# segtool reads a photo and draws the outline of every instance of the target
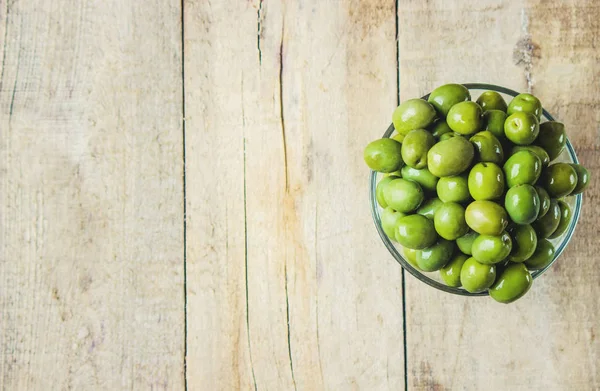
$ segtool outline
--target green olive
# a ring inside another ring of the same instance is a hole
[[[551,263],[554,259],[555,249],[552,243],[546,239],[539,239],[537,245],[537,246],[533,254],[525,263],[525,264],[529,270],[539,270],[543,269]]]
[[[536,191],[540,200],[540,210],[538,215],[538,219],[544,216],[548,211],[550,207],[550,197],[546,191],[545,189],[540,186],[535,186]]]
[[[453,254],[455,246],[454,242],[442,239],[440,239],[437,243],[427,248],[421,250],[417,252],[417,263],[420,269],[427,272],[430,272],[439,270],[449,262]]]
[[[459,252],[451,258],[449,262],[442,268],[440,270],[440,275],[442,279],[448,286],[453,287],[461,287],[460,274],[461,270],[464,263],[469,257],[464,254]]]
[[[468,140],[462,137],[454,137],[447,140],[438,142],[429,150],[427,158],[428,163],[428,167],[432,174],[438,177],[442,177],[458,175],[467,169],[470,165],[474,156],[474,147]]]
[[[412,130],[425,128],[433,122],[436,116],[436,112],[433,106],[426,101],[421,99],[408,99],[397,107],[392,116],[392,121],[396,131],[401,134],[406,135]]]
[[[556,230],[560,222],[561,216],[560,208],[556,199],[551,199],[550,207],[548,213],[534,222],[533,222],[532,226],[535,230],[538,237],[538,239],[545,238],[549,238]]]
[[[402,168],[401,172],[402,178],[416,182],[425,190],[433,192],[436,190],[437,183],[439,178],[435,176],[426,168],[419,169],[413,168],[407,165]]]
[[[458,134],[453,132],[443,133],[439,138],[439,141],[444,141],[454,137],[458,137],[462,136]]]
[[[542,105],[538,98],[530,94],[526,93],[521,93],[512,99],[507,108],[507,113],[509,116],[514,113],[519,112],[523,112],[532,114],[537,117],[538,120],[541,119],[542,113]]]
[[[537,235],[531,225],[515,225],[509,226],[508,231],[512,239],[512,250],[508,258],[511,262],[520,263],[526,261],[532,256],[537,246]]]
[[[448,133],[452,133],[452,131],[445,120],[443,119],[439,119],[432,125],[429,128],[431,132],[434,137],[435,138],[439,140],[441,136]]]
[[[450,128],[455,132],[464,135],[470,135],[477,132],[481,129],[482,119],[481,121],[482,113],[482,109],[477,103],[470,101],[465,101],[456,104],[450,108],[447,117],[447,122]]]
[[[472,247],[473,243],[475,240],[479,235],[477,232],[473,231],[469,231],[468,233],[456,239],[456,241],[457,245],[461,252],[468,255],[472,255]]]
[[[483,111],[486,112],[490,110],[498,110],[506,112],[507,108],[507,105],[504,99],[498,92],[494,91],[484,91],[479,97],[476,102],[480,105]]]
[[[548,121],[540,124],[539,135],[535,142],[535,144],[540,146],[548,153],[550,161],[554,160],[561,154],[565,147],[567,139],[564,124],[554,121]]]
[[[539,157],[543,167],[547,167],[550,161],[549,155],[544,149],[539,146],[535,145],[528,145],[524,146],[520,145],[515,145],[511,151],[511,155],[512,155],[519,151],[523,150],[527,150],[535,154]]]
[[[424,193],[421,187],[418,183],[400,178],[390,181],[383,189],[383,193],[386,203],[395,210],[399,211],[403,213],[408,213],[416,210],[424,200]]]
[[[402,160],[409,166],[417,169],[421,169],[427,167],[427,153],[431,147],[435,144],[435,140],[432,134],[424,129],[415,129],[406,134],[401,149]]]
[[[510,303],[515,301],[525,295],[531,287],[533,280],[530,273],[523,264],[513,264],[506,267],[506,268],[498,277],[495,283],[490,287],[489,292],[490,296],[495,300],[501,303]]]
[[[456,104],[465,101],[470,101],[471,98],[469,90],[464,86],[460,84],[447,84],[439,87],[432,91],[429,96],[428,101],[436,110],[441,117],[446,117],[450,109]]]
[[[472,245],[472,256],[479,262],[485,264],[495,264],[500,262],[507,258],[512,249],[512,241],[510,235],[505,231],[500,236],[482,235],[478,236],[474,241]]]
[[[379,181],[376,187],[376,198],[378,203],[382,208],[386,208],[388,206],[387,203],[384,198],[383,194],[383,190],[388,183],[395,179],[401,178],[398,176],[394,176],[390,175],[383,178]]]
[[[480,234],[496,236],[501,235],[508,225],[508,217],[504,208],[492,201],[483,200],[481,201],[473,201],[467,208],[465,214],[465,218],[468,225],[472,230]]]
[[[581,194],[589,185],[590,177],[589,172],[586,168],[579,164],[573,164],[573,163],[569,165],[571,165],[575,171],[577,175],[578,180],[576,185],[570,195]]]
[[[499,199],[503,195],[505,184],[504,175],[502,169],[493,163],[477,163],[471,170],[468,177],[468,186],[471,196],[476,200],[492,200]]]
[[[382,211],[380,216],[381,220],[381,225],[384,231],[388,237],[392,240],[396,241],[396,230],[399,219],[405,216],[405,214],[400,212],[396,211],[389,206]]]
[[[386,138],[376,140],[368,144],[364,151],[364,159],[366,163],[372,170],[386,173],[396,171],[404,164],[402,160],[401,151],[402,144],[392,139]]]
[[[403,251],[404,257],[408,262],[411,265],[418,270],[421,270],[418,265],[417,262],[417,252],[420,250],[412,249],[411,249],[403,247]]]
[[[546,189],[550,197],[557,198],[563,197],[569,195],[575,188],[577,186],[578,180],[577,174],[574,168],[570,165],[566,163],[555,163],[544,169],[540,178],[540,185]]]
[[[504,111],[496,110],[488,110],[483,113],[482,121],[483,123],[482,129],[490,132],[499,140],[505,140],[504,125],[507,115]]]
[[[536,220],[538,216],[540,208],[540,202],[538,194],[534,187],[530,185],[525,184],[512,187],[507,191],[505,198],[505,208],[512,221],[518,224],[530,224]]]
[[[459,176],[441,177],[437,183],[436,190],[439,198],[444,202],[456,202],[460,203],[469,201],[471,197],[469,192],[467,176],[463,174]]]
[[[401,143],[402,143],[406,135],[398,133],[391,137],[391,138]]]
[[[421,249],[426,248],[434,244],[438,237],[435,230],[433,222],[424,216],[417,214],[416,214],[403,217],[399,220],[396,231],[396,240],[403,246],[412,249]]]
[[[460,275],[460,280],[464,289],[471,293],[477,293],[482,292],[489,288],[493,284],[496,277],[496,269],[494,265],[481,264],[472,257],[465,260],[465,261],[462,267]]]
[[[534,185],[540,176],[542,168],[541,161],[537,155],[529,151],[519,151],[508,158],[503,167],[504,170],[506,183],[509,188],[515,186],[522,184],[527,184]]]
[[[560,211],[560,220],[558,225],[556,229],[549,237],[549,239],[559,238],[567,229],[569,226],[571,221],[572,213],[571,207],[563,200],[559,200],[557,201]]]
[[[524,112],[515,112],[506,119],[504,126],[504,131],[506,138],[515,144],[520,145],[530,145],[538,137],[539,131],[539,122],[537,117],[532,114]]]
[[[476,134],[470,138],[470,142],[475,146],[475,160],[482,162],[489,162],[497,164],[502,164],[504,161],[504,154],[502,146],[499,140],[489,131],[483,131]]]
[[[434,216],[434,226],[437,233],[443,238],[447,240],[454,240],[464,235],[468,232],[468,227],[465,220],[465,211],[464,207],[457,203],[451,202],[446,202],[438,208]]]
[[[435,214],[440,206],[444,204],[439,198],[430,198],[423,203],[417,210],[417,213],[426,217],[431,220],[433,220]]]

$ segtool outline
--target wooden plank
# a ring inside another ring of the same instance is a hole
[[[183,350],[184,344],[182,156],[180,1],[157,2],[112,0],[102,2],[36,1],[0,1],[0,44],[2,56],[0,87],[0,252],[0,388],[10,390],[87,389],[183,389]]]
[[[600,273],[595,265],[600,245],[596,238],[598,213],[594,206],[600,190],[596,180],[584,198],[583,216],[572,243],[555,266],[544,276],[535,282],[531,291],[522,300],[510,305],[500,305],[487,298],[474,299],[450,296],[428,287],[411,277],[407,277],[406,300],[407,321],[408,389],[431,389],[550,390],[596,389],[600,387],[598,327],[600,323],[599,284]],[[541,98],[546,107],[568,126],[568,133],[583,163],[590,168],[595,179],[599,176],[598,136],[600,105],[598,98],[600,59],[596,47],[600,34],[598,5],[581,0],[569,5],[550,5],[546,2],[523,3],[486,1],[474,3],[441,0],[432,2],[409,1],[402,4],[399,14],[400,80],[401,99],[418,96],[445,82],[479,81],[493,83],[524,91],[530,89]]]
[[[270,1],[248,3],[187,1],[185,5],[186,143],[187,175],[188,377],[190,389],[397,389],[404,386],[402,317],[401,271],[378,240],[370,216],[367,197],[367,173],[361,158],[365,143],[380,136],[389,124],[397,93],[394,1],[382,0],[307,3]]]

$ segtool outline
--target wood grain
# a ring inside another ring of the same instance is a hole
[[[365,144],[385,131],[397,99],[394,1],[323,2],[259,1],[251,3],[186,1],[185,24],[187,204],[188,326],[188,377],[190,389],[399,389],[404,384],[401,272],[374,234],[367,201],[367,173],[360,155]]]
[[[596,180],[584,198],[583,216],[573,241],[554,267],[535,284],[526,297],[511,305],[500,305],[487,298],[472,299],[450,296],[436,291],[407,276],[406,299],[407,324],[408,376],[409,389],[436,390],[454,389],[529,390],[569,390],[598,389],[600,385],[598,374],[600,346],[596,337],[600,320],[600,306],[594,298],[600,296],[599,273],[596,263],[600,249],[595,225],[598,218],[597,205],[600,188]],[[541,1],[528,3],[486,1],[474,3],[440,1],[424,2],[404,2],[399,13],[400,89],[402,99],[421,95],[441,83],[452,81],[484,81],[524,91],[530,90],[540,97],[546,108],[567,126],[569,135],[582,161],[597,179],[599,173],[599,147],[600,103],[598,99],[600,64],[596,48],[600,33],[598,21],[600,10],[595,3],[582,1],[556,6]]]
[[[183,240],[181,92],[181,33],[179,0],[165,2],[122,0],[100,2],[82,1],[0,1],[0,52],[2,56],[0,87],[0,330],[0,390],[95,389],[181,389],[183,385]]]

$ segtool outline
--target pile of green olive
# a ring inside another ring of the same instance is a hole
[[[488,291],[490,296],[498,302],[509,303],[523,296],[532,286],[531,271],[542,269],[553,261],[555,249],[549,239],[557,238],[568,229],[573,212],[564,198],[581,193],[589,184],[589,172],[579,164],[551,163],[564,149],[567,141],[564,124],[553,121],[540,123],[543,108],[540,100],[529,93],[518,94],[507,105],[503,97],[495,91],[486,91],[473,103],[468,88],[459,84],[448,84],[435,89],[427,99],[410,99],[398,106],[391,117],[396,133],[392,137],[375,140],[364,149],[364,160],[371,169],[386,174],[376,186],[376,198],[381,208],[381,226],[388,237],[403,246],[405,258],[415,268],[424,272],[439,271],[442,280],[449,286],[475,293]]]

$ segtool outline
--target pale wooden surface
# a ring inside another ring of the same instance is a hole
[[[600,390],[598,326],[600,320],[597,224],[600,189],[597,180],[585,196],[583,215],[574,240],[557,265],[519,302],[505,307],[486,299],[467,299],[442,294],[403,274],[382,245],[373,226],[367,202],[367,172],[362,161],[362,148],[386,129],[397,100],[419,96],[442,82],[491,82],[521,90],[531,89],[566,126],[580,158],[596,178],[600,177],[600,97],[600,5],[584,0],[551,6],[540,1],[398,1],[384,0],[295,1],[273,0],[235,1],[186,0],[182,2],[90,1],[0,0],[0,45],[3,55],[0,84],[0,247],[0,389],[169,389],[213,390],[404,390],[475,390]],[[185,113],[185,146],[182,125]]]
[[[41,0],[15,1],[0,1],[0,51],[3,55],[0,86],[0,248],[0,390],[181,389],[184,384],[183,361],[184,336],[183,251],[181,27],[178,1],[156,3],[122,0],[75,2]]]

